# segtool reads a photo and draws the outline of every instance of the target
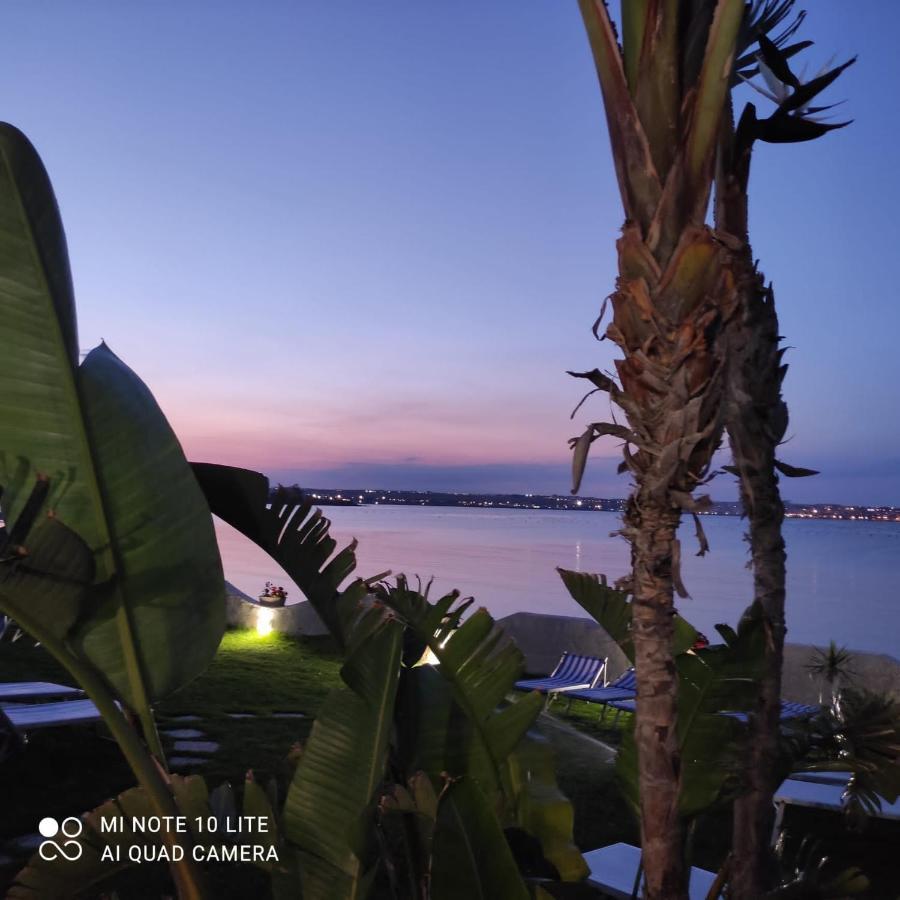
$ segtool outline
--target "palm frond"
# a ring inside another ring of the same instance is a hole
[[[262,474],[245,469],[205,463],[192,463],[193,470],[212,512],[268,553],[284,570],[309,601],[341,648],[350,642],[353,623],[368,592],[367,582],[357,579],[342,591],[340,585],[354,573],[356,567],[355,540],[336,553],[337,543],[329,533],[330,521],[305,497],[300,504],[289,502],[286,492],[276,491],[270,502],[269,482]]]

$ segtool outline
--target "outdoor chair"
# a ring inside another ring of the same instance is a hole
[[[791,719],[810,716],[818,712],[819,707],[811,706],[782,700],[780,720],[785,721]],[[607,701],[607,705],[617,711],[616,721],[619,713],[624,712],[634,714],[636,710],[636,698],[630,699],[615,699]],[[729,716],[745,723],[749,720],[746,712],[726,712],[722,711],[721,715]]]
[[[26,700],[38,700],[50,698],[73,698],[83,696],[83,691],[77,688],[46,682],[9,682],[0,684],[0,704],[12,701],[16,702]]]
[[[781,721],[797,718],[809,717],[819,712],[820,707],[802,704],[790,701],[782,700],[780,718]],[[723,715],[728,715],[743,722],[747,722],[748,718],[747,713],[743,712],[727,712]]]
[[[643,879],[640,848],[624,843],[619,843],[585,853],[583,857],[590,870],[586,883],[599,888],[608,896],[614,898],[623,898],[642,897],[641,884]],[[688,895],[692,900],[704,900],[715,880],[715,873],[696,867],[691,867]]]
[[[604,674],[607,660],[599,658],[564,652],[554,670],[545,678],[518,681],[515,685],[516,689],[526,691],[534,690],[547,694],[548,698],[552,695],[573,690],[591,688]]]
[[[633,700],[636,695],[636,679],[634,669],[630,668],[623,673],[614,681],[604,687],[594,687],[589,689],[568,691],[565,696],[571,706],[572,699],[577,699],[602,705],[601,716],[601,722],[605,715],[607,706],[614,702]]]
[[[94,704],[90,699],[74,699],[74,700],[32,704],[12,703],[0,703],[0,760],[24,746],[30,732],[44,728],[99,723],[103,718]]]

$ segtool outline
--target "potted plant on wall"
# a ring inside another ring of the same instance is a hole
[[[273,582],[267,581],[263,593],[259,595],[259,603],[264,606],[271,607],[280,607],[285,605],[287,595],[287,591],[282,586],[275,586]]]

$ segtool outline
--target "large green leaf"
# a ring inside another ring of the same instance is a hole
[[[743,617],[737,631],[719,626],[726,643],[691,653],[681,653],[676,658],[678,677],[678,714],[677,725],[681,763],[679,791],[679,811],[682,816],[693,817],[737,795],[741,788],[741,777],[747,733],[746,725],[728,713],[745,713],[756,708],[758,701],[758,684],[765,667],[763,622],[755,605]],[[617,758],[617,774],[626,797],[636,809],[638,802],[638,779],[637,752],[631,728],[625,736]]]
[[[0,356],[0,485],[4,487],[3,504],[6,521],[15,521],[22,509],[38,471],[52,479],[52,504],[62,519],[74,526],[93,549],[102,545],[107,537],[95,516],[96,492],[86,435],[82,427],[75,380],[78,351],[74,302],[64,232],[50,181],[39,157],[26,137],[11,125],[0,123],[0,285],[2,352]]]
[[[64,234],[49,179],[37,154],[24,136],[9,125],[0,125],[0,288],[3,346],[0,362],[0,478],[5,519],[17,520],[37,474],[50,479],[50,504],[59,518],[85,541],[95,554],[96,588],[75,625],[74,642],[149,726],[148,703],[174,690],[202,670],[212,656],[224,629],[224,583],[210,515],[175,437],[149,391],[105,346],[98,348],[77,368],[77,333]]]
[[[554,865],[563,880],[578,880],[586,874],[585,864],[573,841],[573,807],[557,787],[550,747],[539,735],[528,733],[543,707],[543,698],[535,691],[509,702],[507,698],[521,673],[522,655],[510,638],[497,628],[487,611],[481,608],[459,627],[459,614],[469,603],[458,603],[456,591],[433,604],[400,575],[394,585],[378,584],[377,596],[396,612],[421,643],[433,653],[440,665],[420,665],[403,669],[397,710],[398,758],[407,771],[423,770],[439,786],[445,777],[466,777],[492,798],[502,825],[520,827],[539,841],[544,858]]]
[[[574,842],[574,810],[570,801],[561,791],[556,781],[556,760],[550,742],[532,729],[510,754],[507,761],[507,769],[510,787],[516,799],[515,816],[516,824],[539,841],[543,858],[554,866],[561,880],[567,882],[579,881],[588,875],[588,867]]]
[[[632,607],[628,593],[608,586],[605,576],[579,572],[557,568],[558,572],[571,596],[609,635],[618,645],[629,659],[634,662],[634,651],[631,633]],[[673,652],[677,655],[688,651],[697,641],[698,631],[679,615],[675,615],[675,635]]]
[[[394,585],[383,583],[376,586],[376,596],[396,613],[438,660],[440,678],[449,684],[455,702],[465,715],[464,727],[471,730],[471,739],[480,744],[481,758],[489,761],[489,768],[480,772],[482,776],[492,772],[491,783],[481,784],[486,791],[502,789],[504,760],[533,723],[543,706],[539,695],[527,695],[498,710],[521,673],[524,658],[510,637],[496,626],[486,609],[479,608],[457,629],[448,634],[442,625],[457,594],[449,595],[433,605],[400,575]],[[447,752],[464,748],[469,755],[470,736],[458,735],[447,742]],[[425,760],[420,760],[419,768],[429,771]],[[455,715],[447,706],[447,716]],[[427,703],[431,701],[430,695],[424,694]]]
[[[0,609],[17,621],[26,618],[37,619],[51,634],[61,637],[65,636],[82,611],[94,579],[94,556],[81,538],[55,518],[45,517],[26,535],[18,553],[7,555],[0,560]],[[45,635],[33,635],[39,641]]]
[[[116,614],[123,604],[127,611],[135,650],[150,700],[160,699],[198,675],[214,656],[225,627],[225,595],[222,568],[208,507],[175,436],[145,384],[103,344],[89,354],[78,371],[86,423],[103,496],[118,573],[116,582],[108,587],[97,611],[78,624],[73,641],[127,699],[135,701],[128,672],[130,650]]]
[[[9,900],[73,900],[78,897],[93,896],[112,878],[136,864],[129,860],[128,851],[133,846],[161,846],[159,832],[134,831],[133,820],[148,821],[157,813],[142,787],[134,787],[107,801],[82,818],[82,828],[77,837],[70,838],[60,835],[55,839],[67,854],[67,858],[44,859],[37,852],[16,876],[6,895]],[[198,816],[209,815],[203,779],[197,776],[182,777],[172,774],[170,785],[179,802],[180,813],[192,824]],[[116,830],[106,830],[113,822],[119,826]],[[74,824],[67,824],[66,829],[74,834]]]
[[[489,801],[472,780],[463,778],[448,785],[440,799],[434,833],[431,872],[431,900],[457,900],[461,898],[481,898],[488,900],[501,897],[505,900],[527,900],[529,894]]]
[[[348,900],[364,896],[375,872],[374,817],[377,793],[384,779],[402,649],[402,626],[379,607],[369,607],[358,619],[341,675],[350,687],[332,690],[314,724],[288,792],[283,812],[285,837],[299,852],[303,897],[307,900]]]
[[[72,900],[97,895],[98,891],[110,891],[109,896],[115,896],[115,885],[107,883],[125,870],[140,864],[130,859],[129,850],[134,847],[149,847],[154,855],[163,851],[163,832],[134,827],[135,822],[151,822],[158,812],[143,787],[133,787],[81,817],[81,833],[71,838],[61,835],[56,838],[68,856],[45,859],[37,852],[16,876],[6,896],[12,900]],[[216,858],[234,844],[262,848],[262,853],[252,861],[261,869],[272,873],[278,867],[273,860],[282,856],[274,814],[264,792],[249,776],[244,786],[241,829],[229,831],[215,809],[215,791],[232,791],[227,782],[210,794],[202,776],[167,775],[168,787],[176,802],[178,814],[183,817],[183,829],[185,852],[190,855],[190,847],[198,847],[200,860]],[[66,823],[67,833],[75,833],[74,823]],[[257,823],[267,819],[267,826],[261,829]],[[300,897],[295,885],[291,898]]]

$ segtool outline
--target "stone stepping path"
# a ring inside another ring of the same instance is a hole
[[[181,769],[202,766],[206,764],[211,756],[219,749],[219,743],[211,740],[205,740],[206,736],[204,732],[198,728],[167,728],[160,731],[162,735],[172,741],[172,750],[174,754],[167,760],[172,769]],[[174,717],[168,721],[182,724],[186,722],[201,722],[200,716],[181,716]]]
[[[202,757],[182,756],[172,756],[168,761],[170,768],[175,769],[182,769],[197,766],[201,766],[206,764],[208,760]]]
[[[208,755],[213,755],[218,749],[220,745],[217,742],[205,740],[176,740],[173,746],[174,751],[182,753],[190,753]]]
[[[262,715],[254,713],[237,713],[227,713],[229,718],[237,719],[258,718],[262,719],[273,718],[306,718],[307,714],[300,712],[275,712],[270,715]]]
[[[202,738],[205,733],[197,729],[183,728],[185,729],[177,729],[165,730],[162,733],[169,737],[177,739],[189,739]]]
[[[203,721],[201,717],[196,715],[181,715],[167,718],[160,734],[171,743],[172,756],[167,760],[173,769],[195,768],[205,765],[219,749],[220,744],[208,738],[199,726]],[[307,719],[306,713],[285,711],[273,713],[269,716],[252,713],[227,713],[230,719]]]

